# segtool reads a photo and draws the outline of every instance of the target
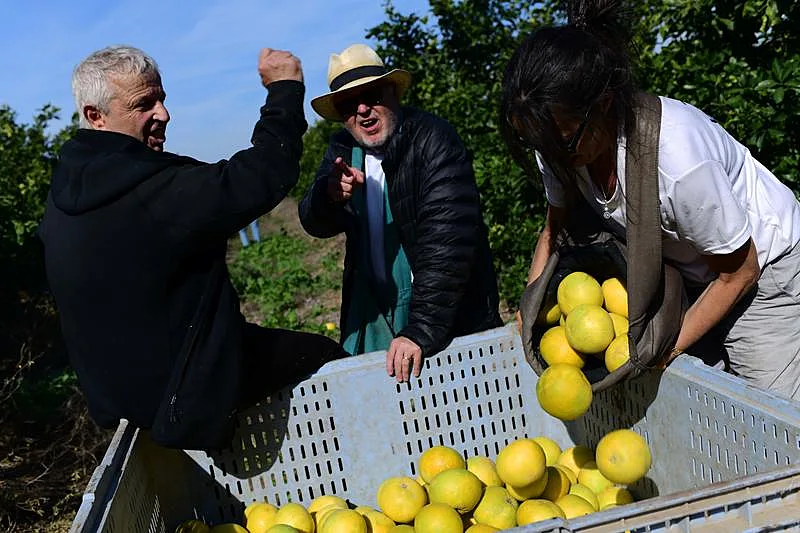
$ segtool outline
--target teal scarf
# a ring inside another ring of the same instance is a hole
[[[407,325],[411,294],[411,270],[405,253],[400,242],[399,233],[393,219],[388,196],[388,182],[384,187],[384,254],[386,270],[383,277],[386,281],[381,283],[374,273],[371,260],[371,243],[366,203],[363,186],[354,190],[351,202],[358,219],[362,240],[357,247],[358,257],[354,258],[356,266],[351,289],[350,302],[345,326],[343,348],[352,355],[387,349],[395,335]],[[360,147],[354,147],[352,153],[351,166],[364,170],[364,153]]]

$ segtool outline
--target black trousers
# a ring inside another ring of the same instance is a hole
[[[245,408],[287,386],[292,385],[306,378],[328,362],[348,356],[339,343],[323,335],[279,329],[265,328],[249,323],[245,324],[243,342],[243,375],[239,407]]]

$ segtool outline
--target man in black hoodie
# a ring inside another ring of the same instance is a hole
[[[169,446],[201,449],[226,445],[231,437],[234,411],[313,372],[326,362],[344,355],[337,343],[322,336],[262,328],[245,322],[224,261],[228,236],[277,205],[297,182],[305,122],[302,106],[304,90],[301,62],[288,52],[263,49],[257,67],[268,96],[252,134],[252,146],[212,165],[163,151],[169,114],[158,68],[153,59],[134,47],[114,46],[93,53],[74,69],[73,90],[82,128],[63,148],[53,178],[40,234],[44,243],[47,274],[59,311],[66,346],[93,417],[102,427],[114,427],[122,417],[141,428],[151,428],[154,441]]]

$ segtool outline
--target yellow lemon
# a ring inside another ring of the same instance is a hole
[[[493,533],[501,530],[485,524],[479,524],[474,524],[468,527],[465,531],[465,533]]]
[[[601,287],[605,308],[610,312],[618,314],[626,318],[628,317],[628,297],[626,289],[622,281],[618,278],[609,278],[604,281]]]
[[[332,331],[336,329],[336,324],[332,322],[329,322],[325,323],[325,329],[328,331]]]
[[[562,327],[566,325],[566,315],[562,314],[559,319],[558,325],[562,326]]]
[[[248,533],[248,530],[242,526],[238,524],[232,523],[225,523],[214,526],[210,531],[212,533]]]
[[[423,507],[416,516],[414,520],[414,529],[415,533],[463,533],[463,527],[462,519],[458,512],[443,503],[432,503]]]
[[[182,523],[176,528],[175,533],[210,533],[211,528],[203,522],[199,520],[195,519],[191,519]]]
[[[484,456],[472,456],[467,459],[466,464],[467,470],[468,470],[478,477],[485,486],[502,486],[503,482],[498,475],[494,461]]]
[[[306,509],[301,505],[297,503],[287,503],[279,508],[275,516],[274,524],[285,524],[293,527],[302,533],[314,533],[315,529],[315,524],[314,520]]]
[[[596,494],[598,494],[607,488],[613,486],[614,483],[601,473],[595,461],[587,461],[582,467],[578,474],[578,481],[579,483],[588,487]]]
[[[557,469],[562,471],[569,479],[571,484],[577,483],[577,474],[567,466],[558,463],[552,466]]]
[[[428,493],[412,478],[400,476],[386,479],[379,487],[377,494],[377,503],[383,513],[395,522],[404,523],[410,523],[419,511],[428,502]]]
[[[628,319],[618,314],[609,312],[609,316],[611,317],[614,329],[614,333],[615,337],[622,335],[627,335],[629,328],[629,324]]]
[[[613,486],[608,488],[607,488],[597,495],[598,507],[601,510],[613,506],[623,505],[634,502],[634,498],[628,490],[622,487]]]
[[[593,513],[595,511],[591,504],[579,496],[574,494],[565,494],[554,503],[563,510],[566,519],[569,519]]]
[[[453,468],[465,468],[465,461],[461,454],[452,448],[445,446],[434,446],[423,452],[419,460],[419,471],[421,476],[426,483],[430,483],[433,478],[440,472]]]
[[[548,500],[542,499],[531,499],[521,503],[517,511],[517,522],[519,526],[526,525],[540,521],[555,518],[566,518],[563,510],[554,503]]]
[[[252,511],[254,509],[264,504],[271,505],[264,501],[254,501],[247,505],[244,511],[244,517],[247,518]]]
[[[542,306],[537,317],[537,323],[545,325],[552,325],[558,323],[562,313],[558,303],[549,303]]]
[[[244,525],[250,533],[264,533],[274,524],[276,515],[278,510],[275,506],[265,502],[257,502],[257,504],[250,507],[250,511],[245,513]]]
[[[594,460],[594,454],[590,448],[582,445],[575,445],[575,446],[565,449],[559,457],[557,461],[557,465],[562,465],[570,469],[576,476],[584,464],[589,461]]]
[[[525,500],[539,497],[542,494],[546,487],[549,479],[548,469],[546,468],[544,474],[536,481],[526,486],[518,487],[511,485],[506,485],[506,488],[511,496],[520,502]]]
[[[497,473],[504,483],[518,487],[523,487],[535,482],[544,474],[546,463],[544,451],[537,443],[530,439],[518,439],[505,446],[498,454],[496,460]]]
[[[561,363],[568,364],[581,368],[585,365],[585,360],[583,356],[572,348],[567,340],[565,328],[561,326],[554,326],[545,331],[540,340],[539,349],[542,357],[548,365],[552,365]]]
[[[313,515],[316,512],[326,507],[332,506],[343,509],[349,508],[348,504],[343,498],[333,495],[322,495],[313,499],[307,509],[309,513]]]
[[[399,524],[394,527],[393,533],[415,533],[414,527],[410,525],[406,524]]]
[[[567,317],[565,325],[565,335],[570,346],[577,351],[586,354],[596,354],[604,351],[614,338],[614,327],[613,322],[608,312],[598,305],[583,304],[576,307]]]
[[[587,486],[580,483],[576,483],[570,486],[569,494],[574,494],[579,496],[583,498],[592,505],[595,511],[599,510],[599,506],[598,495],[594,492]]]
[[[395,528],[395,522],[384,514],[374,509],[370,509],[363,514],[364,517],[367,523],[369,533],[391,533]]]
[[[591,304],[599,306],[603,305],[603,293],[600,285],[595,278],[584,272],[573,272],[566,276],[559,284],[557,290],[557,299],[561,312],[568,317],[577,306],[583,304]]]
[[[604,360],[605,365],[608,371],[612,372],[624,365],[630,359],[629,348],[629,343],[627,335],[623,335],[615,338],[609,345],[605,351]]]
[[[651,465],[651,452],[645,440],[637,433],[628,429],[620,429],[606,434],[599,442],[596,448],[596,460],[599,471],[612,482],[625,485],[634,483],[645,476]]]
[[[545,436],[538,436],[531,439],[540,445],[545,454],[547,467],[555,464],[562,451],[557,442],[550,438]]]
[[[552,416],[565,421],[574,420],[583,415],[589,409],[592,399],[592,389],[591,385],[581,370],[571,365],[563,364],[557,364],[547,368],[538,379],[536,387],[537,398],[543,410]]]
[[[487,487],[481,500],[473,513],[473,518],[480,524],[491,526],[500,530],[509,529],[516,526],[516,513],[518,505],[517,501],[505,488],[496,486]]]
[[[289,525],[283,524],[275,524],[268,529],[266,533],[298,533],[298,530],[293,527]]]
[[[331,505],[319,509],[310,514],[314,520],[317,531],[321,530],[326,518],[334,511],[342,508],[336,505]]]
[[[368,527],[365,518],[360,514],[354,510],[348,509],[336,509],[327,516],[321,529],[320,533],[368,533]]]
[[[484,485],[476,475],[463,468],[456,468],[440,472],[431,480],[429,488],[429,503],[442,503],[451,507],[462,514],[469,512],[478,504],[483,494]]]
[[[567,474],[560,469],[553,467],[548,467],[548,480],[546,485],[540,496],[541,499],[545,499],[554,502],[564,495],[568,493],[571,485],[571,481]]]

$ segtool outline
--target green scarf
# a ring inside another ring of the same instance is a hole
[[[345,330],[343,334],[345,351],[353,355],[387,349],[395,335],[407,325],[411,294],[411,270],[405,253],[400,242],[399,233],[393,219],[388,196],[388,182],[384,185],[384,254],[386,270],[383,277],[386,281],[381,283],[373,271],[371,259],[371,243],[366,203],[363,187],[356,188],[350,201],[357,215],[362,240],[357,247],[358,255],[355,259],[356,268],[354,273]],[[352,149],[351,166],[364,170],[364,154],[360,146]]]

